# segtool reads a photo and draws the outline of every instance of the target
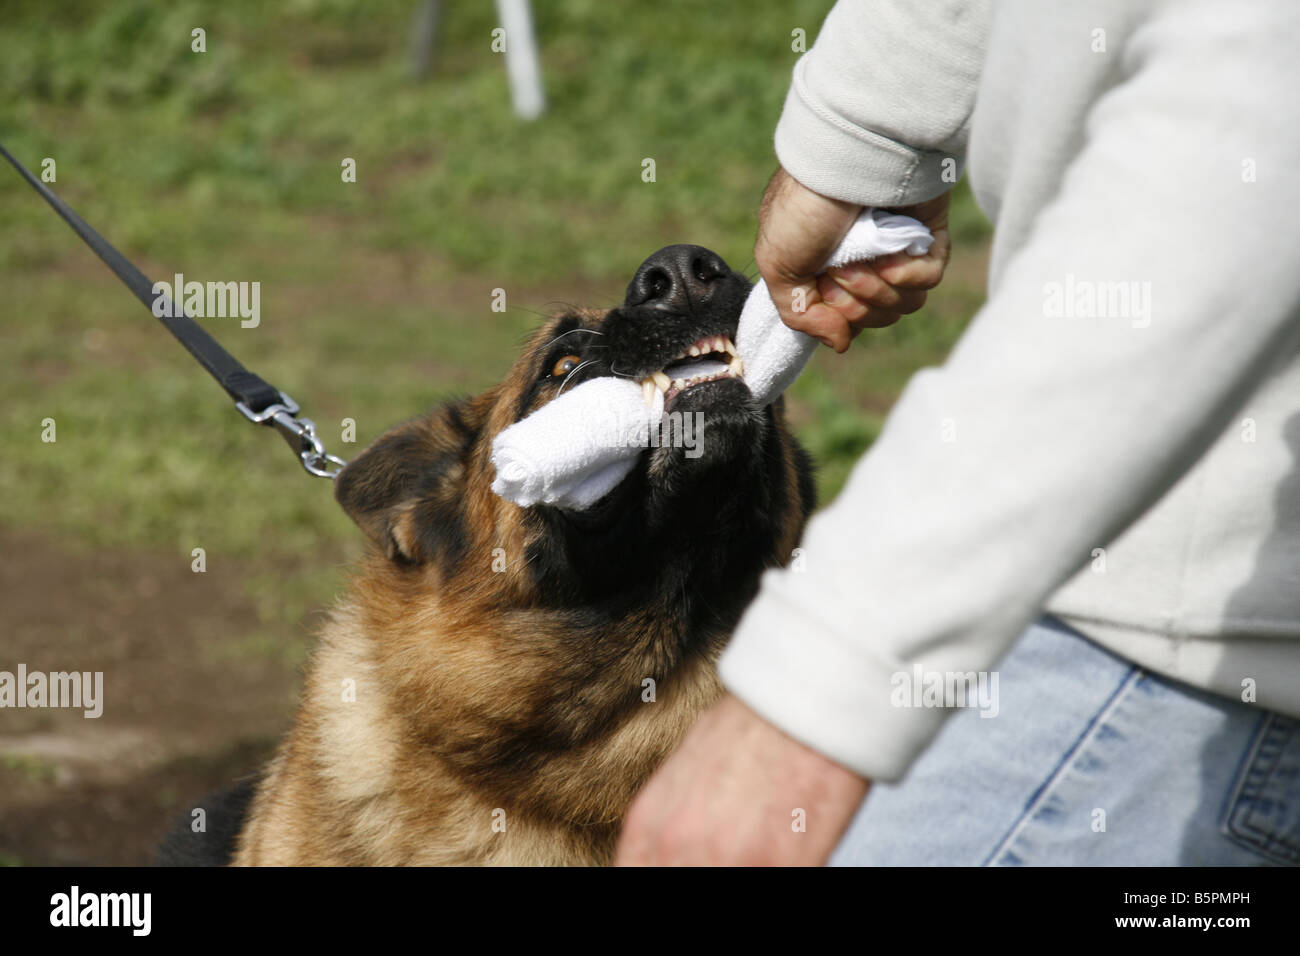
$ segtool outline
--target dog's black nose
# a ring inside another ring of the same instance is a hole
[[[640,266],[627,290],[625,305],[629,307],[638,306],[659,308],[675,312],[694,311],[709,301],[716,290],[730,273],[729,267],[718,255],[700,245],[678,244],[665,247],[652,255]]]

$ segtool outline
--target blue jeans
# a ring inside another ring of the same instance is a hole
[[[1028,630],[998,668],[999,712],[986,720],[974,708],[958,710],[902,782],[874,786],[831,859],[831,865],[1300,865],[1300,721],[1161,678],[1107,652],[1055,619],[1045,618]]]

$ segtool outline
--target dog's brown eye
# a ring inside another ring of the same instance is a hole
[[[574,370],[580,363],[580,357],[576,355],[569,355],[560,359],[555,365],[552,370],[552,377],[558,377],[565,376]]]

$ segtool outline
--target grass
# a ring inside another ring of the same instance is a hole
[[[330,448],[348,458],[385,428],[447,397],[497,381],[529,328],[557,301],[612,305],[643,256],[668,242],[689,241],[712,247],[738,268],[750,265],[756,203],[775,162],[770,139],[793,65],[790,31],[801,26],[813,37],[828,2],[689,0],[670,7],[577,0],[536,4],[550,112],[531,125],[511,116],[502,61],[490,50],[491,4],[446,4],[434,76],[419,84],[410,79],[406,39],[413,3],[300,0],[280,5],[236,0],[224,4],[10,0],[0,41],[0,141],[35,169],[46,156],[57,161],[56,191],[150,275],[261,282],[263,322],[254,330],[217,318],[207,324],[241,360],[292,394],[319,424]],[[0,325],[0,523],[56,532],[87,546],[161,549],[244,565],[265,626],[243,644],[274,654],[275,637],[329,598],[339,580],[320,566],[356,547],[357,535],[322,482],[304,479],[280,440],[243,422],[193,363],[17,176],[0,169],[0,278],[5,290],[5,319]],[[963,185],[954,206],[955,268],[923,312],[890,330],[863,336],[848,359],[820,356],[791,392],[792,420],[821,465],[822,500],[831,499],[913,370],[941,360],[980,301],[987,227]],[[357,446],[339,444],[342,419],[356,419]],[[509,311],[490,311],[492,289],[507,290]],[[194,27],[206,29],[207,53],[189,49]],[[342,159],[356,159],[358,182],[341,181]],[[642,182],[642,160],[655,159],[656,182]],[[57,442],[40,441],[46,418],[56,421]]]
[[[52,782],[57,777],[57,766],[48,761],[35,756],[12,754],[6,754],[0,757],[0,771],[14,774],[27,780],[42,783]]]

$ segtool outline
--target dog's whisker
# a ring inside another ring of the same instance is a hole
[[[557,399],[568,382],[578,371],[587,366],[593,364],[592,360],[581,362],[581,363],[572,370],[566,377],[557,392]]]
[[[597,335],[605,334],[597,330],[579,327],[579,328],[572,329],[555,337],[546,344],[545,348],[549,348],[561,339],[569,335],[580,332]]]
[[[534,357],[543,353],[551,348],[558,342],[565,337],[574,333],[581,332],[600,336],[605,334],[597,330],[579,327],[570,330],[557,336],[546,342],[540,343],[529,353],[530,357]]]

